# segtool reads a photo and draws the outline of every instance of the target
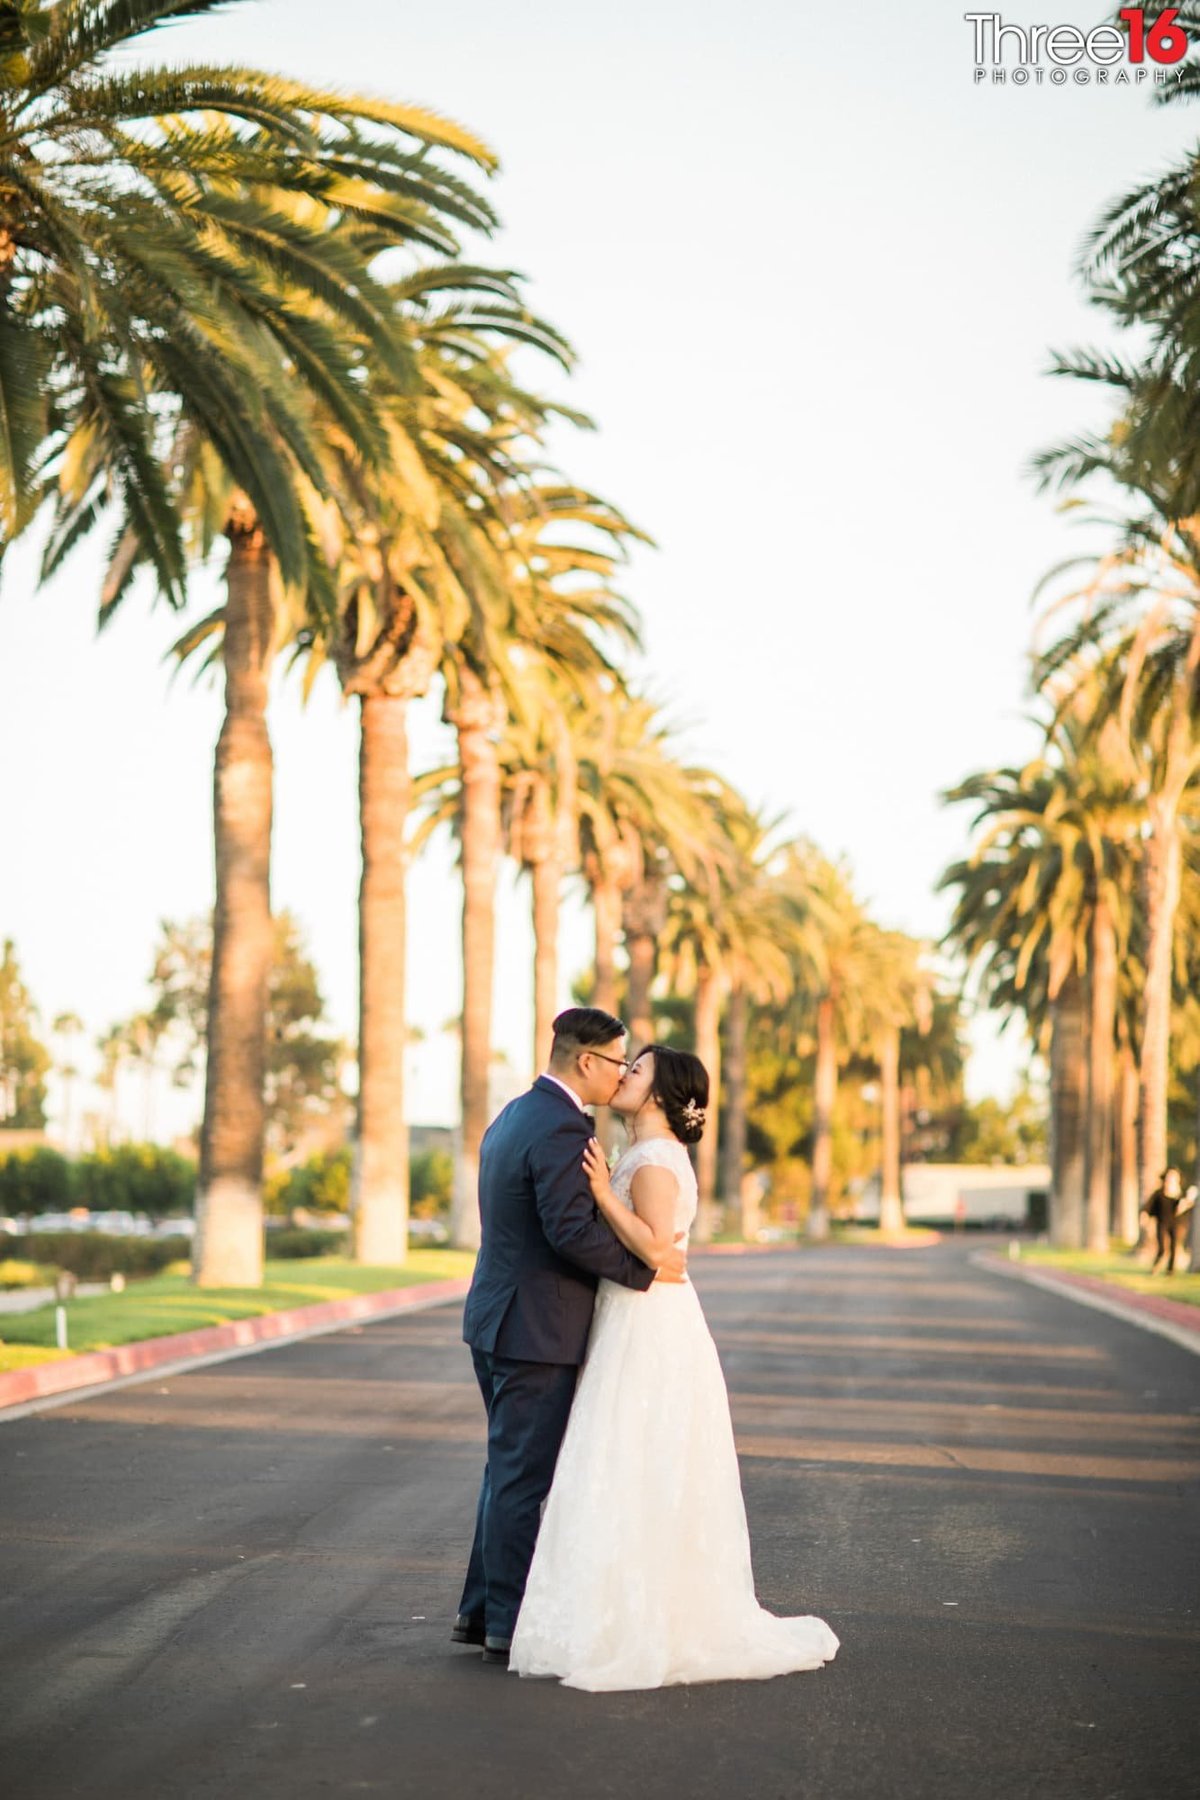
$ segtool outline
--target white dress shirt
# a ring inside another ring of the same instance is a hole
[[[547,1071],[543,1078],[556,1084],[563,1092],[567,1094],[580,1111],[586,1113],[585,1105],[577,1093],[567,1084]]]

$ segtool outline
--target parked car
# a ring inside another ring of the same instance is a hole
[[[87,1224],[88,1229],[111,1235],[129,1236],[134,1235],[145,1235],[151,1230],[150,1221],[136,1218],[130,1211],[120,1209],[91,1212]]]
[[[196,1230],[196,1221],[191,1215],[159,1219],[151,1225],[151,1235],[157,1238],[177,1236],[194,1237]]]

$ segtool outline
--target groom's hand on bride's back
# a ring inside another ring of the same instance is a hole
[[[676,1237],[671,1246],[662,1253],[662,1259],[658,1265],[655,1278],[657,1282],[680,1284],[687,1281],[687,1260],[686,1251],[680,1248],[687,1233],[680,1232]]]

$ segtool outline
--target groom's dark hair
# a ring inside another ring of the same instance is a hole
[[[598,1048],[625,1034],[626,1028],[622,1021],[604,1010],[592,1007],[574,1007],[561,1012],[553,1022],[553,1040],[551,1052],[551,1065],[566,1066],[581,1051]]]

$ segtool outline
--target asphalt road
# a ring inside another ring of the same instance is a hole
[[[898,1800],[1157,1800],[1200,1792],[1200,1358],[1102,1314],[977,1268],[952,1244],[924,1253],[841,1250],[697,1260],[693,1269],[723,1356],[734,1405],[760,1597],[774,1611],[822,1613],[844,1641],[838,1660],[821,1673],[630,1695],[587,1695],[513,1677],[448,1642],[481,1467],[482,1421],[454,1306],[370,1325],[0,1424],[0,1788],[8,1800],[215,1800],[375,1794],[480,1800],[729,1799]]]

